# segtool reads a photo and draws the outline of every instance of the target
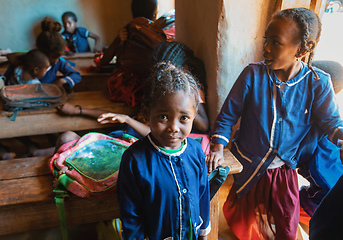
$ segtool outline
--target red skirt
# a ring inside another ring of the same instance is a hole
[[[268,239],[296,239],[300,212],[299,193],[298,180],[296,170],[290,168],[285,165],[275,169],[268,169],[261,178],[249,192],[241,198],[237,198],[235,187],[233,186],[223,207],[223,212],[232,232],[241,240],[259,239],[263,240]]]

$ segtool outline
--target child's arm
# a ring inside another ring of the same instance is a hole
[[[99,122],[103,124],[108,123],[117,123],[115,122],[125,123],[129,125],[131,127],[139,134],[142,136],[144,136],[148,135],[150,131],[150,127],[143,123],[134,119],[127,115],[123,114],[110,113],[106,113],[99,116],[98,121]]]
[[[91,32],[90,31],[88,37],[89,35],[89,37],[94,39],[95,40],[95,44],[94,47],[93,52],[98,52],[102,51],[100,49],[100,37],[97,35]]]
[[[98,118],[101,114],[109,112],[104,110],[98,109],[90,109],[82,108],[82,106],[78,105],[73,105],[69,103],[65,103],[56,107],[59,112],[66,115],[73,115],[86,116],[96,118]]]
[[[206,156],[206,160],[207,164],[208,172],[211,172],[220,165],[224,162],[223,152],[224,146],[223,144],[216,143],[213,148],[211,152]]]
[[[72,89],[77,83],[81,82],[81,73],[71,67],[66,61],[59,60],[58,65],[59,63],[59,67],[58,71],[59,71],[63,74],[63,78],[70,86]]]

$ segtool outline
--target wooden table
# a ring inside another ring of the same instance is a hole
[[[18,115],[15,121],[10,120],[13,113],[2,111],[2,103],[0,109],[0,139],[36,135],[65,132],[69,130],[74,131],[92,129],[97,129],[111,126],[111,124],[100,124],[94,119],[85,117],[60,115],[55,108],[51,108],[43,110],[38,110],[23,112],[18,112]],[[67,101],[72,104],[80,104],[83,108],[94,109],[103,109],[112,112],[133,115],[138,112],[138,108],[131,108],[124,103],[118,103],[110,101],[104,92],[100,91],[91,91],[87,92],[77,92],[72,94],[71,99]]]

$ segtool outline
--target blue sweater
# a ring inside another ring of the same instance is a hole
[[[89,44],[87,39],[89,36],[89,30],[83,27],[78,27],[74,30],[76,31],[72,34],[69,33],[64,31],[62,34],[62,36],[65,40],[70,39],[72,40],[72,45],[73,43],[72,49],[75,49],[77,53],[90,52],[90,49]]]
[[[198,235],[207,235],[210,230],[210,201],[208,177],[205,159],[201,146],[196,140],[187,138],[186,143],[180,152],[170,155],[160,151],[152,141],[148,135],[128,148],[123,155],[118,177],[117,188],[120,206],[120,211],[123,228],[123,235],[124,239],[143,239],[147,237],[151,240],[158,240],[173,236],[173,239],[187,239],[186,235],[190,228],[190,218],[193,225],[193,235],[195,240]]]
[[[343,137],[343,125],[335,99],[331,81],[328,74],[316,68],[320,80],[314,80],[314,73],[303,63],[303,68],[297,76],[285,83],[278,80],[273,70],[270,70],[261,62],[248,65],[242,72],[235,83],[223,105],[214,125],[212,140],[215,143],[220,143],[226,146],[229,141],[232,131],[232,127],[241,116],[240,129],[232,145],[232,152],[243,165],[243,172],[234,175],[236,191],[239,198],[248,192],[253,185],[257,182],[273,160],[276,155],[281,159],[291,168],[296,168],[298,160],[296,156],[300,145],[315,123],[328,135],[333,143],[337,145],[337,139]],[[283,83],[284,89],[282,95],[280,88]]]

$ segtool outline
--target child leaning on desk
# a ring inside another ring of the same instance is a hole
[[[90,47],[88,42],[88,38],[91,38],[95,40],[95,44],[94,47],[93,52],[99,52],[100,50],[100,37],[83,27],[77,27],[77,17],[75,13],[70,11],[66,12],[64,12],[62,16],[62,20],[64,28],[64,31],[62,32],[62,36],[65,40],[67,45],[66,47],[68,48],[67,52],[76,53],[90,52]]]
[[[240,130],[233,141],[231,151],[243,166],[243,172],[234,175],[234,184],[223,207],[224,215],[234,234],[240,239],[265,239],[271,235],[277,239],[296,239],[299,220],[299,191],[296,167],[299,159],[295,157],[300,144],[304,139],[307,133],[317,124],[329,137],[333,143],[339,146],[339,139],[343,139],[343,123],[340,117],[337,105],[334,100],[334,93],[329,75],[319,69],[315,70],[311,67],[312,55],[310,55],[308,65],[301,61],[305,54],[313,52],[319,40],[321,31],[321,23],[319,17],[311,10],[302,8],[284,9],[275,14],[269,23],[265,32],[263,48],[264,62],[249,64],[239,76],[223,105],[214,125],[212,140],[215,144],[212,151],[207,157],[209,171],[223,160],[223,149],[228,143],[232,132],[232,128],[241,116]]]
[[[7,75],[6,83],[7,85],[26,84],[35,84],[40,83],[39,79],[43,77],[50,66],[49,60],[47,56],[42,52],[37,49],[33,49],[25,54],[19,55],[15,57],[15,61],[17,62],[18,66],[14,68],[12,72]]]

